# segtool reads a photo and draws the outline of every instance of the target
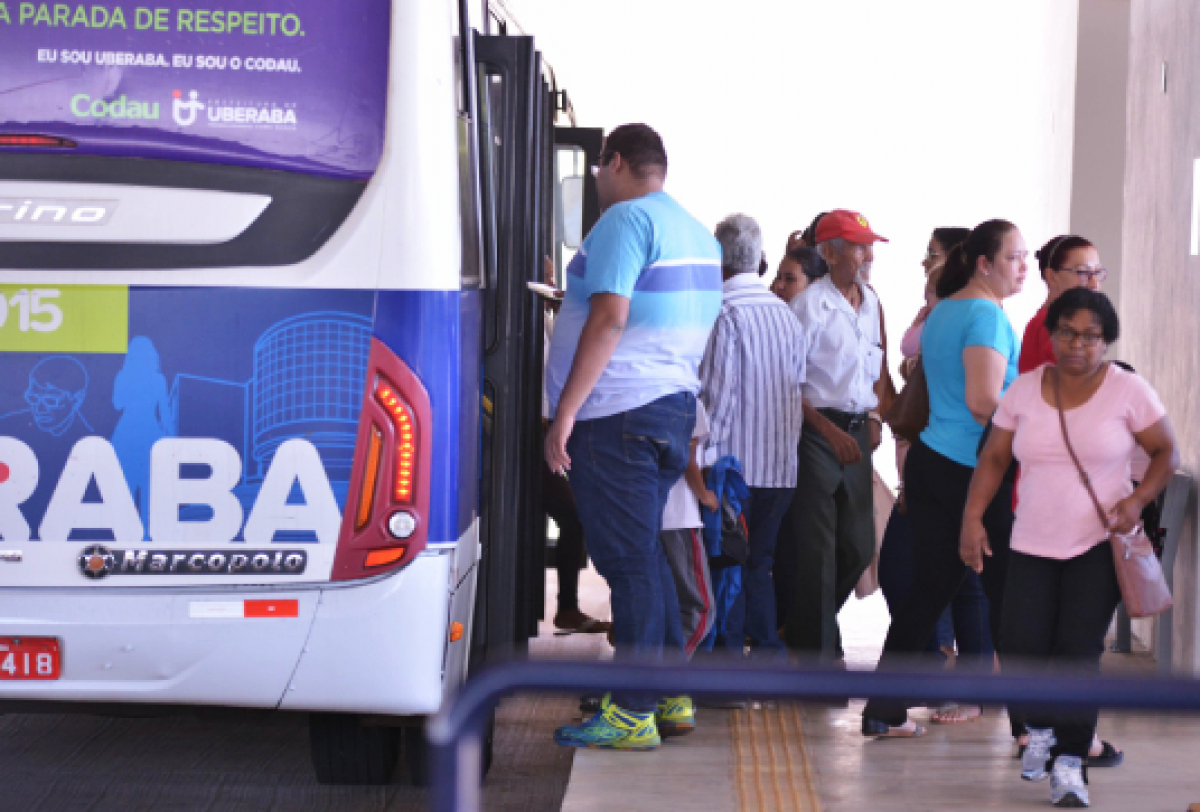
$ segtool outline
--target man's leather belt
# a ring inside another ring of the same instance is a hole
[[[855,432],[866,424],[868,417],[868,412],[851,413],[831,408],[818,408],[817,411],[828,419],[841,430],[850,433]]]

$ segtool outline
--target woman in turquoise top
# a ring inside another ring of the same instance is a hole
[[[920,343],[930,402],[930,422],[908,454],[903,480],[913,529],[914,582],[909,598],[893,616],[879,668],[897,667],[922,651],[940,616],[962,584],[968,570],[958,552],[961,523],[980,438],[1003,393],[1016,377],[1020,344],[1000,302],[1022,290],[1028,253],[1020,231],[1008,221],[992,220],[978,225],[948,257],[936,289],[941,301],[928,316]],[[1004,483],[983,518],[993,551],[980,576],[989,600],[991,632],[998,647],[1004,583],[1012,521],[1012,485]],[[871,700],[864,709],[862,731],[865,736],[913,737],[925,734],[924,728],[908,720],[905,701]],[[1015,737],[1025,732],[1019,720],[1011,721]]]

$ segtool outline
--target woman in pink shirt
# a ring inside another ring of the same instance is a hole
[[[1103,360],[1107,347],[1118,338],[1119,324],[1115,309],[1104,294],[1081,287],[1066,291],[1050,305],[1045,322],[1053,341],[1056,365],[1046,365],[1020,376],[1005,394],[993,418],[994,428],[980,457],[970,488],[961,532],[961,554],[965,564],[980,572],[991,552],[982,517],[1014,456],[1022,465],[1002,619],[1003,657],[1024,660],[1030,668],[1097,674],[1106,633],[1121,597],[1108,536],[1066,447],[1055,404],[1061,401],[1069,435],[1115,533],[1128,534],[1134,529],[1146,504],[1164,489],[1180,459],[1173,433],[1159,397],[1144,379]],[[1035,782],[1052,775],[1052,801],[1058,806],[1087,806],[1089,801],[1081,770],[1093,739],[1098,709],[1024,709],[1031,740],[1022,757],[1022,778]],[[1130,455],[1136,443],[1152,460],[1142,483],[1134,488],[1130,480]]]

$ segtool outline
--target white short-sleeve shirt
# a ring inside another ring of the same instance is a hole
[[[790,303],[804,330],[807,350],[805,382],[800,386],[804,397],[815,408],[831,408],[853,413],[868,411],[879,405],[874,387],[882,372],[883,351],[878,298],[870,286],[859,281],[863,301],[856,312],[827,275],[812,284]]]
[[[669,493],[664,509],[662,524],[662,531],[697,528],[702,527],[698,499],[686,482],[686,478],[681,476]],[[695,452],[697,464],[703,464],[705,445],[710,432],[710,428],[707,413],[701,402],[697,399],[696,410],[696,421],[692,439],[699,441]]]

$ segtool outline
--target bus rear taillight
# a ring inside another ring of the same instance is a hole
[[[394,497],[397,502],[406,504],[411,503],[413,494],[413,477],[416,458],[416,426],[409,408],[391,385],[381,376],[377,381],[375,396],[392,420],[397,439],[396,447],[397,461],[394,489]]]
[[[0,134],[0,147],[31,147],[44,148],[73,149],[77,147],[77,142],[68,139],[51,136],[22,134]]]
[[[403,567],[424,548],[427,536],[431,455],[432,410],[426,389],[407,366],[383,344],[373,338],[352,475],[333,573],[333,581],[366,577]]]

